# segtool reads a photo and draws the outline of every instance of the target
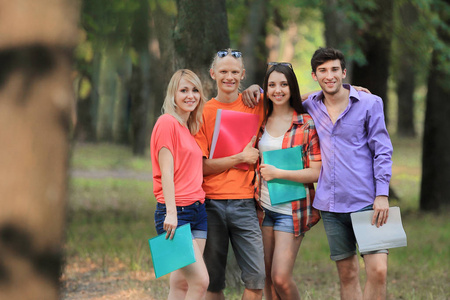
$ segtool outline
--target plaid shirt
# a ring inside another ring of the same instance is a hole
[[[302,146],[302,156],[304,168],[309,168],[310,161],[321,161],[321,156],[318,137],[314,122],[309,114],[298,114],[294,111],[291,127],[287,131],[284,136],[282,144],[282,149],[298,146]],[[319,211],[312,207],[315,193],[313,182],[309,184],[304,184],[306,191],[306,197],[298,200],[292,201],[292,211],[295,235],[298,236],[309,230],[313,226],[320,220],[320,216]],[[258,166],[256,174],[255,191],[255,198],[258,204],[258,217],[261,225],[264,218],[264,213],[259,200],[261,184],[259,167],[260,161],[258,161]],[[256,148],[264,132],[266,123],[262,123],[256,142]]]

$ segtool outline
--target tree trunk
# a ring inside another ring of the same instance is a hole
[[[419,52],[416,42],[421,42],[412,39],[417,39],[417,33],[414,34],[413,29],[418,20],[418,12],[413,3],[406,1],[397,8],[398,12],[398,17],[400,22],[398,30],[395,58],[396,70],[396,91],[398,99],[397,124],[397,134],[402,137],[413,137],[416,135],[414,125],[414,92],[416,84],[416,73],[418,61]]]
[[[375,0],[377,6],[374,10],[360,12],[363,15],[371,16],[371,22],[363,29],[358,31],[359,33],[360,46],[366,59],[366,65],[355,63],[353,68],[352,83],[353,84],[368,88],[372,93],[381,97],[384,102],[384,112],[387,123],[388,110],[387,112],[388,104],[387,90],[389,71],[391,43],[392,37],[392,23],[393,2],[390,0]]]
[[[116,92],[115,91],[114,108],[113,131],[114,142],[122,144],[129,144],[130,140],[130,128],[131,102],[129,90],[129,83],[131,78],[132,66],[131,58],[123,52],[117,63]]]
[[[242,84],[245,87],[255,83],[262,86],[267,67],[266,62],[268,55],[268,50],[265,43],[267,34],[266,26],[268,13],[267,11],[269,4],[267,0],[254,0],[249,1],[249,5],[247,21],[247,26],[242,35],[241,44],[242,42],[241,50],[243,51],[246,73],[245,78]]]
[[[18,1],[1,1],[0,36],[0,140],[0,192],[1,196],[0,227],[0,299],[39,299],[54,300],[59,299],[59,277],[62,270],[66,199],[67,175],[69,144],[69,133],[72,126],[75,102],[71,77],[72,69],[72,52],[77,41],[77,24],[78,8],[73,1],[57,0],[47,1],[22,0]]]
[[[137,60],[133,65],[130,85],[131,93],[132,139],[132,144],[133,154],[138,155],[144,155],[148,145],[147,119],[149,102],[149,86],[150,66],[148,44],[149,46],[149,6],[147,0],[141,0],[139,9],[137,10],[132,27],[132,46],[137,54]]]
[[[327,47],[332,47],[341,50],[344,54],[346,58],[347,77],[344,82],[352,83],[353,65],[353,61],[350,54],[355,52],[355,43],[354,39],[355,33],[355,28],[347,15],[348,11],[348,7],[345,7],[346,3],[341,0],[325,0],[325,5],[322,5],[322,11],[325,28],[325,39]]]
[[[176,68],[188,68],[195,72],[201,80],[207,97],[214,96],[215,84],[211,79],[209,73],[209,67],[215,52],[221,49],[229,47],[230,43],[228,31],[227,14],[225,0],[212,1],[204,0],[177,0],[178,13],[177,24],[175,30],[174,37],[176,56]]]
[[[167,87],[171,77],[175,71],[175,53],[173,33],[175,21],[174,23],[175,16],[170,14],[160,2],[156,0],[155,9],[151,11],[151,15],[150,40],[150,45],[158,45],[158,47],[151,47],[149,60],[152,67],[149,76],[150,90],[148,108],[149,112],[147,121],[148,135],[149,136],[157,119],[161,114],[161,108],[164,100]]]
[[[92,62],[79,62],[77,65],[77,69],[80,73],[78,77],[77,82],[75,89],[77,93],[77,121],[75,129],[75,139],[78,141],[86,141],[90,142],[95,141],[95,126],[91,110],[93,105],[94,99],[92,88],[92,77],[90,73],[86,70],[88,64],[92,64]],[[89,94],[84,97],[80,97],[80,93],[82,85],[82,82],[85,80],[91,84],[91,90]]]
[[[96,127],[97,137],[98,141],[103,141],[112,142],[114,139],[113,127],[114,119],[114,111],[117,94],[118,75],[116,65],[121,57],[119,49],[109,48],[104,48],[102,51],[101,56],[99,80],[99,99],[97,121]]]
[[[450,91],[448,83],[450,79],[450,71],[448,57],[448,48],[444,47],[434,47],[428,81],[428,91],[426,101],[427,105],[426,110],[423,143],[422,172],[422,179],[420,201],[420,209],[430,211],[440,211],[450,208],[450,153],[448,150],[450,147],[450,103],[449,99]],[[443,45],[449,45],[450,41],[450,35],[448,30],[441,27],[438,31],[438,36]],[[450,24],[450,19],[448,13],[446,15],[444,9],[439,9],[442,22],[446,24],[447,28]]]

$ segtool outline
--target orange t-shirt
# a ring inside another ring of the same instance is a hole
[[[192,204],[197,201],[204,202],[205,194],[202,188],[203,172],[203,160],[201,150],[188,129],[180,124],[172,115],[164,114],[157,121],[152,132],[150,145],[151,147],[151,154],[153,178],[153,188],[155,196],[158,202],[165,203],[162,187],[161,178],[161,172],[158,159],[159,151],[164,147],[168,149],[172,153],[174,162],[174,176],[175,200],[177,206],[187,206]]]
[[[249,170],[244,170],[235,168],[231,168],[221,173],[204,176],[203,183],[203,189],[206,194],[206,198],[213,199],[236,199],[253,198],[254,194],[253,180],[254,176],[254,166],[250,166]],[[241,94],[233,103],[223,103],[213,98],[206,103],[203,112],[203,124],[200,130],[195,136],[196,141],[202,150],[204,157],[209,158],[215,124],[217,110],[219,109],[236,111],[255,114],[259,114],[259,127],[262,123],[264,115],[262,100],[255,108],[251,108],[244,105],[242,101]],[[258,134],[256,130],[255,136]]]

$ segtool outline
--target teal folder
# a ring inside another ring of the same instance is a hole
[[[171,272],[186,266],[196,261],[193,246],[190,224],[186,224],[177,228],[172,240],[166,238],[166,232],[153,238],[149,239],[149,243],[152,259],[156,279]]]
[[[267,182],[271,203],[273,205],[280,204],[307,197],[306,196],[306,191],[302,183],[281,179],[274,179]],[[302,152],[302,146],[296,146],[298,147],[268,151],[263,152],[264,163],[267,164],[272,165],[280,169],[287,170],[299,170],[303,169]]]

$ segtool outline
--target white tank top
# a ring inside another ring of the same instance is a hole
[[[280,204],[273,206],[271,204],[269,193],[267,186],[267,182],[261,177],[261,188],[260,190],[261,194],[260,198],[261,204],[264,208],[281,214],[292,215],[292,206],[291,202],[287,203]],[[258,147],[260,151],[260,155],[262,163],[264,163],[263,158],[263,152],[268,151],[281,149],[284,135],[277,137],[273,137],[268,133],[266,129],[265,129],[263,134],[258,144]]]

